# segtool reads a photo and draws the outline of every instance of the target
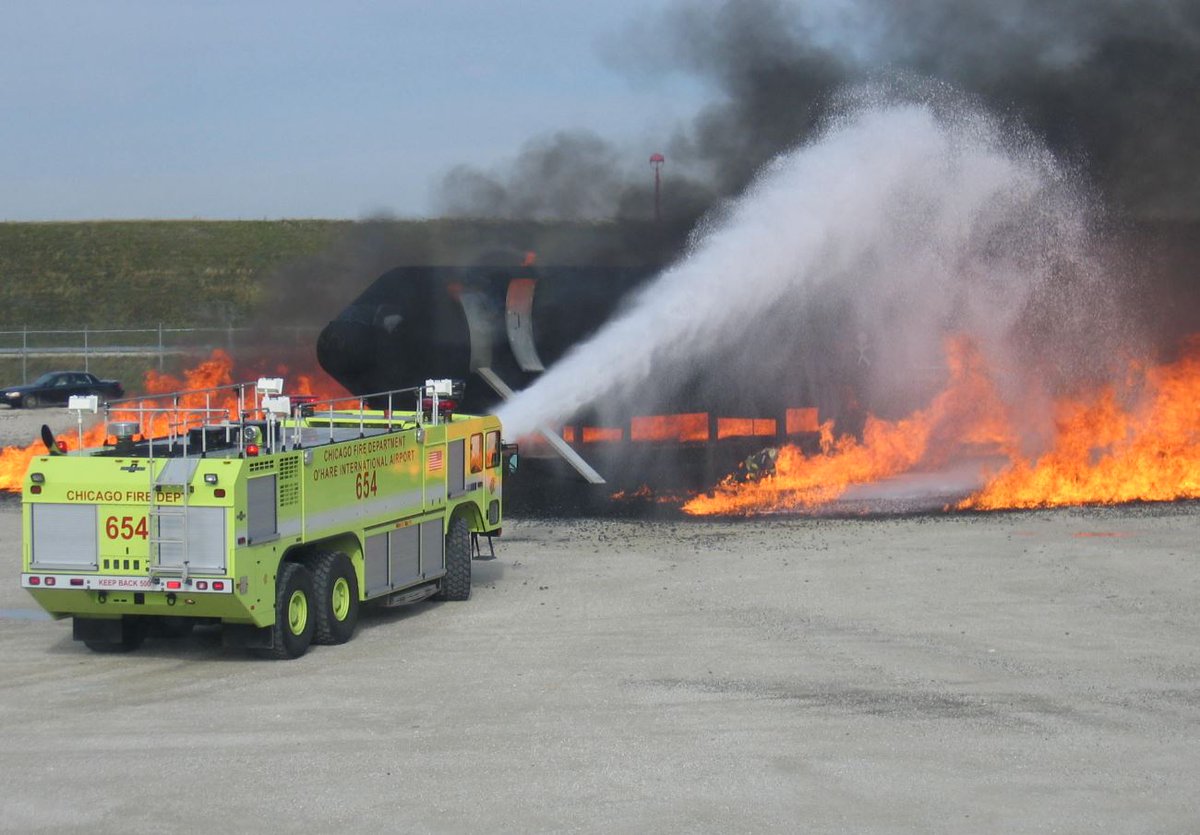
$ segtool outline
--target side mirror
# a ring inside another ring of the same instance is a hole
[[[505,462],[507,471],[510,475],[515,474],[518,468],[519,457],[518,452],[518,445],[514,443],[509,444],[502,444],[501,449],[502,455]]]

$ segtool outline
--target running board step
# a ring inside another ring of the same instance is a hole
[[[383,600],[382,605],[386,607],[391,607],[414,603],[432,596],[438,592],[439,588],[436,582],[390,595]]]

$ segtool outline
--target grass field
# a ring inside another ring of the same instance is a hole
[[[380,219],[361,222],[326,220],[228,221],[104,221],[0,224],[0,348],[83,346],[82,329],[89,328],[88,344],[157,344],[156,328],[207,328],[193,343],[229,347],[237,328],[256,333],[277,329],[269,341],[295,355],[299,342],[312,343],[318,330],[381,273],[399,265],[459,265],[520,262],[531,249],[542,263],[644,263],[657,260],[683,235],[680,229],[634,224],[520,222],[461,219],[413,220]],[[23,357],[0,355],[0,384],[14,384],[46,370],[84,367],[81,356]],[[92,357],[88,364],[93,373],[133,383],[159,359],[142,357]],[[163,369],[174,372],[195,362],[196,354],[166,357]],[[24,329],[70,331],[62,334],[23,335]],[[148,329],[145,333],[102,334],[108,329]],[[189,344],[187,336],[175,335],[167,343]]]
[[[257,303],[263,277],[287,262],[316,254],[328,246],[348,223],[327,221],[231,222],[189,221],[151,221],[143,222],[0,223],[0,330],[29,327],[106,328],[130,326],[224,324],[233,312],[251,309]]]
[[[659,259],[666,242],[678,240],[680,230],[636,224],[555,223],[441,219],[437,220],[119,221],[32,223],[0,223],[0,330],[56,327],[83,328],[226,325],[254,322],[260,307],[287,290],[290,282],[321,291],[321,301],[339,305],[319,312],[332,315],[374,277],[395,266],[486,263],[520,258],[526,250],[535,250],[543,263],[613,263],[632,258],[637,264]]]

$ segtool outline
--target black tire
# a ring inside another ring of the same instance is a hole
[[[23,406],[26,408],[37,408],[41,406],[41,402],[37,396],[32,394],[24,397],[23,402]]]
[[[277,578],[277,591],[275,609],[275,621],[271,628],[271,647],[258,650],[259,656],[274,659],[288,659],[297,658],[305,654],[313,640],[316,623],[316,601],[311,573],[299,563],[281,563]]]
[[[126,653],[138,649],[143,643],[146,637],[146,625],[140,620],[126,616],[122,621],[121,628],[122,638],[118,641],[87,640],[83,642],[87,648],[96,653]]]
[[[446,537],[445,549],[446,573],[441,582],[441,591],[434,597],[438,600],[461,601],[469,600],[471,589],[471,558],[472,554],[470,529],[465,518],[459,515],[451,521]]]
[[[329,645],[345,643],[351,639],[355,631],[359,616],[359,591],[356,574],[349,558],[341,552],[323,552],[316,555],[311,564],[316,604],[316,631],[314,639],[316,643]]]

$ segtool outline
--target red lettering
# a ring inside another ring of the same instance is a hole
[[[136,538],[148,539],[148,525],[146,516],[138,517],[135,525],[135,517],[129,516],[118,517],[110,516],[105,519],[105,533],[107,538],[111,540],[130,540]]]

